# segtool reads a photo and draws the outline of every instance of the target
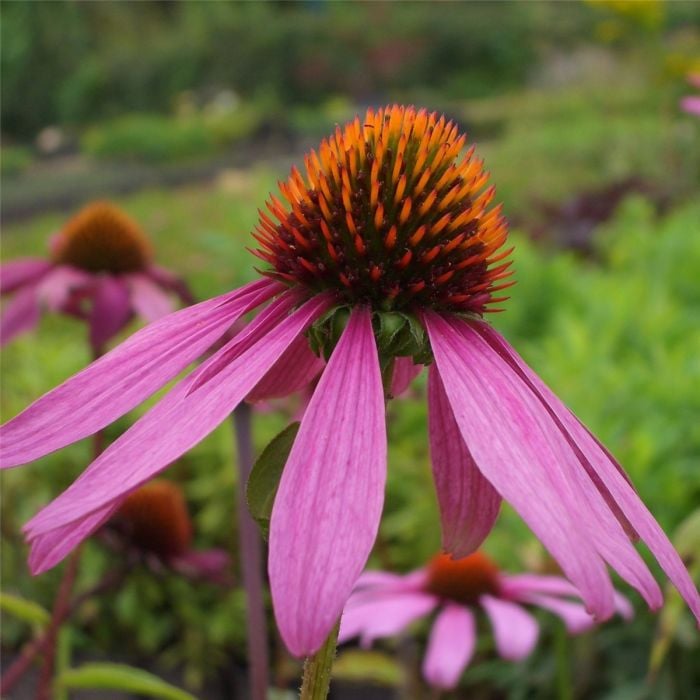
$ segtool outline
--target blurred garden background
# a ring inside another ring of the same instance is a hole
[[[686,76],[700,72],[700,2],[586,2],[354,3],[302,0],[295,2],[4,2],[2,6],[2,260],[46,254],[49,237],[80,207],[94,198],[110,198],[136,219],[154,243],[157,260],[185,277],[198,300],[222,293],[254,278],[256,259],[247,251],[259,206],[309,147],[367,106],[399,102],[442,111],[462,125],[484,158],[512,226],[517,284],[494,324],[625,465],[639,493],[699,575],[700,420],[700,119],[680,110],[679,98],[692,92]],[[245,606],[236,565],[235,460],[229,425],[224,425],[166,472],[185,492],[198,548],[222,547],[231,553],[233,586],[194,582],[169,571],[131,565],[94,538],[85,546],[76,591],[89,590],[110,572],[121,571],[119,584],[79,606],[70,622],[61,659],[64,668],[95,660],[119,661],[147,669],[200,698],[245,697]],[[553,617],[542,616],[543,640],[529,660],[516,664],[497,659],[487,634],[456,692],[443,697],[484,699],[683,700],[698,696],[700,647],[691,617],[670,591],[666,610],[655,616],[628,590],[638,613],[632,623],[614,621],[572,640]],[[381,530],[371,565],[400,572],[420,566],[440,548],[439,520],[429,464],[423,376],[404,399],[390,404],[388,489]],[[20,526],[75,478],[89,461],[90,445],[78,443],[25,468],[2,474],[2,588],[13,600],[3,604],[2,651],[11,660],[44,622],[40,609],[18,609],[15,596],[50,611],[61,569],[33,579],[29,574]],[[82,324],[66,317],[45,316],[37,332],[19,337],[2,352],[2,419],[7,419],[89,361]],[[419,641],[408,645],[377,644],[372,651],[343,646],[335,664],[333,697],[428,698],[418,679]],[[485,548],[505,571],[552,569],[543,549],[507,506]],[[284,404],[255,414],[255,440],[258,451],[286,425],[295,406]],[[300,668],[275,640],[273,680],[293,696]],[[112,440],[146,410],[143,406],[107,430]],[[32,697],[25,684],[9,697]]]

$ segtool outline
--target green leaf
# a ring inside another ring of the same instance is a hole
[[[1,610],[23,621],[36,626],[43,627],[49,624],[51,617],[50,613],[40,605],[34,602],[21,597],[6,593],[0,593],[0,610]]]
[[[195,696],[167,683],[156,676],[143,670],[125,665],[113,663],[88,663],[80,667],[66,671],[57,677],[56,684],[59,688],[70,689],[120,690],[132,693],[167,700],[196,700]]]
[[[402,684],[404,679],[404,672],[400,665],[390,656],[378,651],[350,650],[344,652],[337,657],[333,665],[333,678],[349,682],[367,682],[397,687]]]
[[[253,467],[246,488],[246,497],[250,513],[261,529],[263,536],[267,539],[269,532],[270,517],[281,475],[300,426],[299,421],[291,424],[276,436],[265,448]]]

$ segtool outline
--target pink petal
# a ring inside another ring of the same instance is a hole
[[[231,576],[229,571],[231,566],[231,558],[227,552],[221,549],[211,549],[209,550],[191,550],[177,557],[169,562],[174,569],[184,575],[219,585],[227,585],[231,583]]]
[[[269,568],[271,589],[277,624],[286,645],[293,654],[300,656],[311,654],[319,648],[337,620],[367,560],[376,536],[382,509],[386,471],[386,436],[384,399],[378,359],[369,310],[357,307],[333,353],[304,415],[299,432],[282,475],[271,518]]]
[[[440,509],[442,526],[442,548],[457,558],[465,557],[477,549],[492,529],[499,513],[501,497],[479,471],[463,439],[448,400],[438,372],[431,366],[429,373],[428,395],[430,440],[433,471]]]
[[[395,397],[399,396],[405,392],[409,387],[414,378],[418,376],[423,369],[423,365],[418,364],[414,364],[412,358],[408,357],[397,357],[395,360],[391,388],[391,395]]]
[[[37,287],[38,295],[42,304],[52,311],[61,311],[75,291],[91,287],[95,276],[81,270],[68,266],[61,265],[55,267],[42,278]]]
[[[682,110],[688,113],[693,115],[700,116],[700,97],[689,96],[681,99],[680,104]]]
[[[499,655],[505,659],[515,661],[521,660],[528,656],[535,647],[539,634],[539,628],[535,618],[518,605],[489,595],[483,595],[479,601],[490,619],[493,627],[495,643]]]
[[[25,258],[8,262],[0,265],[0,294],[6,294],[14,291],[20,287],[35,282],[52,268],[52,262],[39,258]]]
[[[253,402],[287,396],[304,388],[320,373],[325,363],[310,350],[308,339],[302,335],[286,351],[252,391],[247,400]]]
[[[367,570],[362,573],[357,580],[355,588],[358,591],[366,588],[372,590],[383,590],[395,592],[400,591],[417,591],[421,589],[425,583],[427,577],[427,573],[425,569],[419,569],[404,575],[381,571],[371,570]]]
[[[429,614],[439,602],[433,595],[418,592],[414,593],[379,594],[365,600],[360,604],[347,607],[342,615],[339,636],[339,644],[353,638],[360,635],[362,647],[369,647],[375,639],[396,636],[416,620]]]
[[[4,308],[0,320],[0,346],[4,346],[19,334],[35,327],[40,317],[40,310],[35,286],[28,286],[17,291]]]
[[[536,401],[519,386],[504,377],[497,354],[484,350],[483,343],[467,342],[462,334],[447,321],[433,312],[424,317],[439,374],[462,435],[479,469],[495,488],[515,509],[558,561],[568,577],[576,584],[590,608],[601,618],[609,617],[613,611],[613,591],[604,564],[591,544],[583,522],[571,516],[572,499],[568,485],[561,477],[558,462],[559,456],[552,448],[550,435],[543,432],[539,422],[541,412]]]
[[[700,596],[680,557],[663,531],[638,496],[623,471],[612,459],[611,455],[595,439],[587,429],[515,352],[504,339],[497,335],[492,329],[488,329],[489,337],[494,342],[499,341],[511,364],[531,389],[533,393],[544,406],[576,452],[589,477],[598,479],[623,516],[631,525],[648,547],[700,622]],[[642,588],[629,579],[619,561],[612,564],[621,575],[639,590],[653,608],[660,604],[660,591],[657,595],[647,587]]]
[[[93,289],[93,301],[89,316],[90,334],[90,341],[93,348],[102,349],[110,339],[126,326],[130,319],[132,314],[128,288],[123,280],[111,275],[102,275],[96,278]]]
[[[483,347],[486,352],[495,352],[500,362],[504,376],[509,377],[514,384],[524,383],[522,388],[535,403],[533,413],[541,413],[539,422],[542,430],[549,434],[550,442],[558,452],[558,463],[564,479],[574,490],[572,499],[570,495],[569,506],[573,519],[577,518],[588,527],[591,541],[601,556],[619,572],[621,576],[643,595],[651,607],[658,607],[662,600],[660,589],[643,560],[632,545],[619,519],[610,507],[611,495],[587,475],[594,470],[573,443],[558,419],[533,388],[532,384],[512,362],[509,354],[487,341],[485,335],[491,333],[491,329],[480,323],[472,325],[462,324],[459,329],[469,342],[484,343]]]
[[[142,318],[148,322],[154,321],[172,312],[174,308],[171,298],[160,286],[155,283],[145,274],[134,274],[128,276],[127,281],[131,294],[131,305],[135,312]]]
[[[119,346],[58,387],[39,399],[0,429],[0,463],[3,468],[28,462],[96,432],[130,410],[169,381],[214,343],[235,320],[280,291],[281,285],[265,280],[177,312],[140,330]]]
[[[534,605],[551,612],[561,618],[570,634],[579,634],[587,631],[596,625],[593,617],[588,613],[583,605],[551,596],[536,594],[530,594],[520,597],[520,602]]]
[[[431,631],[423,664],[423,675],[430,685],[447,691],[456,687],[463,672],[472,658],[476,644],[476,626],[473,614],[468,608],[448,603],[438,615]]]
[[[281,353],[328,305],[326,297],[315,297],[290,316],[284,317],[287,311],[283,299],[272,303],[283,309],[275,318],[274,310],[266,314],[266,324],[256,323],[261,332],[249,334],[226,369],[220,372],[218,381],[208,383],[192,394],[188,387],[195,378],[196,372],[176,386],[142,418],[106,449],[67,490],[46,507],[24,527],[33,546],[41,547],[41,536],[92,515],[106,511],[140,485],[150,479],[198,442],[224,420],[274,362]],[[56,563],[65,552],[61,549],[44,558],[42,570]]]
[[[519,574],[515,575],[502,575],[501,580],[501,587],[503,592],[509,595],[519,596],[520,594],[537,593],[552,595],[580,597],[580,593],[574,585],[564,578],[559,576],[528,574]]]
[[[163,267],[151,264],[146,273],[151,280],[161,287],[169,290],[175,293],[185,305],[191,305],[196,302],[186,282],[170,271]]]

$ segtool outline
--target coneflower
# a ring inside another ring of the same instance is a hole
[[[570,634],[579,634],[593,627],[596,621],[586,610],[575,587],[563,577],[532,574],[504,574],[483,552],[476,552],[464,558],[456,560],[445,554],[435,556],[425,567],[405,575],[368,570],[359,579],[342,616],[339,638],[341,643],[359,636],[362,646],[368,647],[377,639],[399,635],[414,621],[436,612],[423,665],[423,675],[430,685],[443,689],[453,689],[473,656],[477,639],[477,615],[484,613],[493,628],[496,650],[502,658],[512,661],[522,660],[534,650],[539,634],[539,624],[522,606],[527,605],[547,610],[560,617]],[[632,618],[633,608],[624,597],[615,592],[615,609],[626,619]]]
[[[89,324],[91,345],[100,349],[136,315],[150,322],[173,311],[174,307],[170,294],[174,292],[187,304],[193,301],[183,282],[170,272],[154,264],[152,246],[138,224],[117,207],[107,202],[95,202],[85,207],[66,223],[50,242],[50,259],[28,258],[11,261],[0,266],[0,294],[14,294],[3,313],[0,323],[0,337],[3,345],[21,332],[32,329],[37,323],[43,308],[83,319]]]
[[[156,479],[145,484],[128,495],[109,523],[110,539],[116,538],[119,546],[148,560],[152,558],[176,571],[191,577],[204,579],[221,584],[229,579],[225,573],[231,562],[226,552],[220,549],[198,550],[193,547],[193,525],[182,489],[176,483],[163,479]]]
[[[433,113],[397,106],[373,111],[341,128],[306,158],[306,175],[295,169],[281,188],[285,203],[273,195],[256,234],[261,246],[257,253],[268,265],[261,280],[158,320],[36,402],[2,428],[2,466],[28,462],[101,429],[159,389],[214,344],[237,319],[266,302],[271,302],[250,324],[177,385],[94,462],[73,485],[26,525],[34,573],[52,567],[118,509],[123,498],[209,434],[242,400],[264,386],[267,394],[283,395],[307,385],[318,369],[318,359],[308,348],[329,359],[306,410],[279,485],[271,518],[269,568],[273,604],[281,633],[292,654],[303,655],[316,651],[335,625],[373,547],[382,510],[386,470],[385,392],[394,365],[429,364],[430,443],[446,550],[461,557],[475,550],[492,528],[504,497],[547,547],[596,619],[605,619],[615,612],[615,594],[606,566],[610,565],[655,608],[663,602],[659,587],[630,540],[642,538],[700,619],[700,598],[683,563],[615,460],[481,316],[503,300],[499,292],[510,283],[506,225],[480,163],[455,124]]]

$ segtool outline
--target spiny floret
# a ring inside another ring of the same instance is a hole
[[[395,106],[368,111],[363,121],[358,117],[321,143],[318,153],[313,151],[305,157],[306,178],[294,167],[287,182],[279,185],[286,204],[272,194],[267,206],[271,216],[262,211],[255,236],[262,248],[253,252],[273,267],[265,273],[287,282],[304,285],[314,290],[335,290],[342,302],[371,304],[374,309],[413,310],[428,308],[483,314],[488,304],[505,300],[492,295],[514,283],[502,281],[511,274],[506,258],[512,250],[497,253],[507,239],[507,225],[499,206],[489,209],[496,189],[486,186],[488,175],[471,147],[460,157],[467,140],[452,121],[425,110]]]
[[[440,554],[433,558],[428,566],[428,576],[426,587],[428,591],[444,599],[467,604],[476,604],[482,594],[498,594],[500,587],[498,568],[487,556],[480,552],[476,552],[466,557],[459,559],[452,559],[450,555]]]
[[[152,247],[139,225],[122,211],[111,203],[99,201],[87,205],[68,221],[59,234],[53,255],[57,262],[70,265],[91,272],[127,273],[144,270],[149,264],[152,258]]]
[[[144,485],[129,495],[119,509],[115,517],[115,523],[134,546],[141,550],[155,554],[164,559],[184,554],[191,547],[193,535],[191,521],[182,490],[175,483],[161,479],[156,479]]]

